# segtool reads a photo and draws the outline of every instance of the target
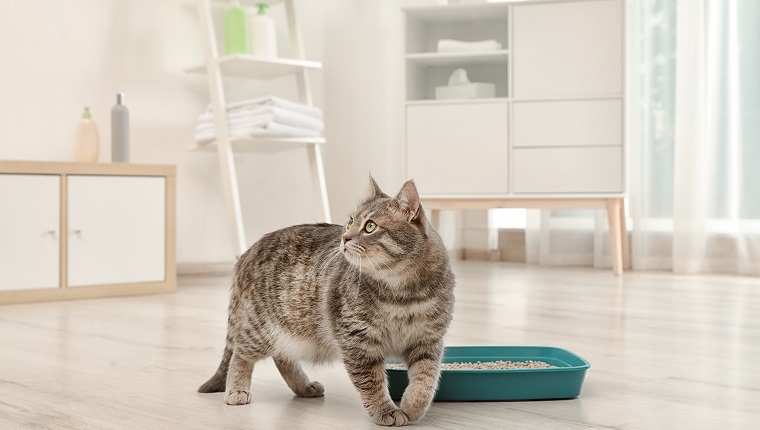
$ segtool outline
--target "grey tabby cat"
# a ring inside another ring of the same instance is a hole
[[[429,407],[437,387],[443,350],[443,339],[452,318],[455,279],[441,238],[428,221],[419,200],[417,189],[412,181],[407,181],[395,198],[385,195],[370,176],[369,195],[358,206],[345,226],[322,224],[293,226],[265,235],[241,256],[236,266],[230,300],[226,345],[218,371],[198,390],[205,393],[226,391],[225,402],[231,405],[249,404],[252,371],[255,361],[271,356],[287,384],[297,396],[323,396],[324,385],[308,379],[298,361],[321,363],[341,359],[369,414],[377,425],[402,426],[421,418]],[[401,357],[407,364],[410,381],[398,408],[389,397],[384,364],[387,357]]]

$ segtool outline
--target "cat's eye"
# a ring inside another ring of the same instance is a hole
[[[366,222],[364,230],[368,233],[371,233],[376,230],[377,226],[376,223],[370,220]]]
[[[352,217],[350,217],[350,218],[346,225],[346,229],[350,229],[352,226],[354,221]]]

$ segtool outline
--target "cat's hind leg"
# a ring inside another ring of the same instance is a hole
[[[282,358],[275,357],[274,360],[276,366],[289,387],[297,396],[306,397],[318,397],[324,395],[324,388],[322,384],[316,381],[310,381],[308,377],[304,372],[299,363]]]
[[[225,402],[230,405],[242,405],[250,403],[251,399],[250,390],[252,373],[255,362],[265,357],[247,353],[236,347],[231,358],[227,375],[226,384]]]

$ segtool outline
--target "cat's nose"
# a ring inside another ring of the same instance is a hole
[[[347,243],[347,242],[352,239],[346,234],[344,234],[343,237],[343,244]]]

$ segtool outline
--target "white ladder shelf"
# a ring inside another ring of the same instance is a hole
[[[195,146],[201,150],[215,150],[218,154],[233,248],[236,257],[242,255],[247,248],[234,159],[234,152],[250,152],[265,153],[302,145],[308,152],[314,195],[318,196],[318,218],[331,223],[321,146],[325,141],[324,137],[302,138],[279,138],[230,135],[228,127],[223,81],[224,76],[254,79],[270,79],[295,74],[300,104],[313,105],[310,86],[307,77],[307,70],[321,68],[321,63],[305,59],[300,31],[296,19],[293,0],[268,0],[263,2],[272,5],[282,2],[286,12],[293,58],[265,58],[241,54],[219,56],[212,17],[212,0],[198,0],[198,11],[205,42],[205,62],[185,68],[187,73],[206,73],[214,116],[216,140],[208,144]],[[252,6],[263,1],[240,1],[244,6]]]

